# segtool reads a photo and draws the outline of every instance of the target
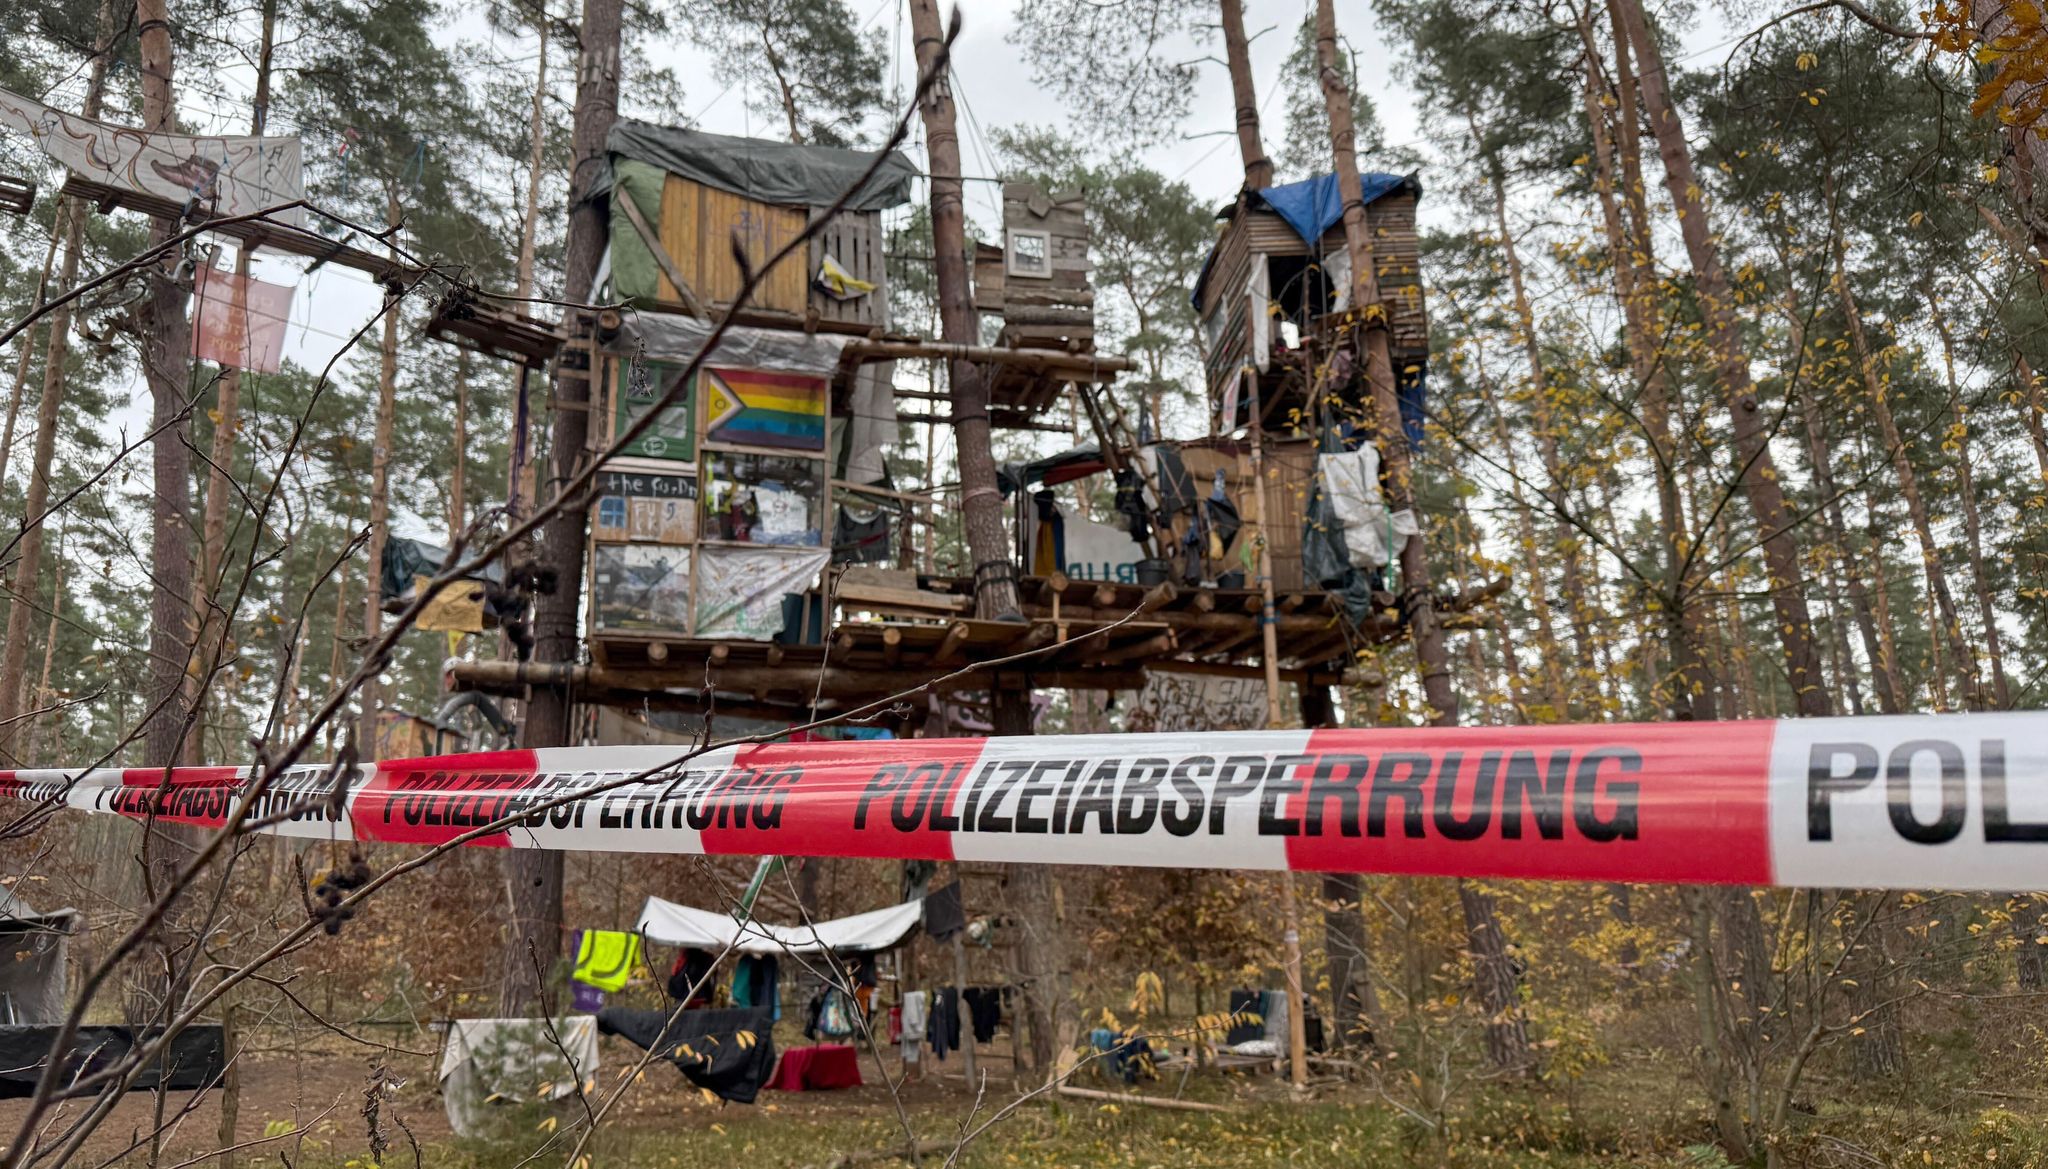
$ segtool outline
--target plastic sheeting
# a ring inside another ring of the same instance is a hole
[[[1277,214],[1307,243],[1314,246],[1324,233],[1341,220],[1343,213],[1343,200],[1336,175],[1320,175],[1309,179],[1259,190],[1256,196]],[[1364,203],[1369,204],[1409,182],[1410,176],[1367,171],[1360,176]]]
[[[1318,455],[1318,470],[1327,491],[1330,506],[1341,527],[1350,565],[1363,569],[1379,569],[1388,565],[1401,544],[1420,531],[1413,512],[1406,509],[1390,514],[1385,506],[1378,480],[1380,459],[1377,448],[1365,443],[1356,450]]]
[[[651,941],[718,952],[730,948],[741,954],[807,954],[828,951],[845,954],[889,950],[904,941],[921,924],[923,905],[921,898],[879,910],[806,925],[784,926],[754,921],[740,922],[727,913],[685,906],[650,896],[635,927]]]
[[[222,1026],[218,1024],[191,1024],[180,1029],[157,1058],[144,1063],[127,1091],[197,1091],[217,1087],[225,1068]],[[33,1096],[60,1028],[57,1024],[0,1025],[0,1099]],[[127,1059],[134,1047],[160,1039],[160,1030],[112,1025],[78,1027],[69,1049],[61,1055],[60,1084],[69,1085]],[[59,1097],[98,1095],[98,1086],[82,1088],[59,1087]]]
[[[599,1060],[595,1018],[583,1014],[551,1021],[527,1018],[495,1018],[450,1020],[437,1074],[450,1127],[459,1136],[469,1137],[487,1134],[493,1101],[522,1102],[563,1099],[595,1081]]]
[[[610,154],[650,165],[683,178],[766,204],[827,208],[873,164],[874,152],[716,134],[622,118],[613,125],[606,144]],[[908,203],[918,168],[901,152],[892,152],[869,182],[848,202],[849,211],[878,211]],[[593,196],[609,191],[607,182]]]
[[[708,545],[697,550],[697,637],[768,641],[784,629],[782,599],[785,594],[802,594],[812,587],[831,556],[828,549],[797,551],[781,548],[754,548]]]

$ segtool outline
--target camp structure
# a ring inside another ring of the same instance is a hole
[[[908,734],[967,690],[1140,689],[1161,670],[1238,680],[1263,678],[1268,657],[1280,681],[1336,684],[1369,645],[1402,636],[1401,609],[1381,574],[1408,517],[1388,517],[1355,435],[1335,451],[1305,423],[1248,428],[1249,413],[1219,416],[1209,438],[1163,442],[1125,412],[1112,385],[1128,361],[1096,352],[1086,193],[1004,184],[1001,241],[974,246],[975,297],[986,345],[951,345],[895,330],[883,213],[908,201],[914,170],[905,159],[623,122],[610,135],[610,250],[601,270],[604,297],[634,309],[600,313],[588,335],[559,339],[556,361],[591,378],[592,453],[629,438],[599,467],[588,520],[585,662],[464,661],[451,668],[458,688],[515,696],[533,684],[574,686],[583,704],[698,719],[710,712],[787,727],[927,686],[940,698],[887,711],[888,729]],[[1210,327],[1209,385],[1264,404],[1283,391],[1306,403],[1309,347],[1341,305],[1334,183],[1315,181],[1245,195],[1230,212],[1194,295]],[[936,569],[927,534],[947,499],[890,483],[881,452],[910,424],[947,424],[944,392],[897,385],[898,362],[972,360],[988,374],[994,426],[1072,432],[1076,419],[1094,439],[1057,456],[1003,469],[1023,621],[976,619],[971,576]],[[1371,214],[1396,318],[1398,362],[1419,388],[1427,341],[1416,256],[1413,178],[1373,176]],[[468,339],[516,353],[525,326],[480,310],[464,324]],[[1484,593],[1439,598],[1448,625],[1469,622]],[[865,174],[870,176],[801,248],[789,245]],[[1324,463],[1339,455],[1349,468],[1341,490],[1325,486]],[[734,305],[747,270],[763,274],[755,295]],[[1271,581],[1260,580],[1260,546],[1270,557]],[[710,350],[716,318],[734,317]],[[1271,650],[1260,621],[1271,604]]]
[[[1205,376],[1219,431],[1229,433],[1251,424],[1255,405],[1264,428],[1283,427],[1307,405],[1319,347],[1312,342],[1347,310],[1351,277],[1337,179],[1328,175],[1245,193],[1217,215],[1223,227],[1191,294],[1205,341]],[[1427,373],[1428,331],[1420,269],[1416,213],[1422,189],[1416,176],[1369,172],[1361,177],[1367,225],[1388,320],[1390,354],[1403,404],[1404,423],[1419,442],[1422,395]]]
[[[0,943],[11,958],[0,965],[0,1025],[50,1025],[62,1022],[68,1005],[67,954],[69,940],[80,924],[79,911],[67,908],[47,913],[38,913],[10,891],[0,890]]]

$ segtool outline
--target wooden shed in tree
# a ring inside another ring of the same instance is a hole
[[[744,279],[734,246],[767,278],[740,315],[751,324],[866,333],[888,326],[888,294],[881,211],[907,203],[916,168],[893,151],[820,235],[778,264],[767,263],[875,162],[871,152],[742,138],[622,119],[608,139],[612,178],[609,277],[613,295],[651,309],[699,314],[728,307]]]
[[[1329,317],[1349,310],[1350,264],[1342,220],[1343,204],[1334,175],[1246,193],[1218,216],[1224,225],[1192,292],[1204,333],[1206,381],[1221,433],[1247,423],[1250,403],[1256,399],[1269,423],[1306,400],[1309,373],[1300,342],[1319,333]],[[1420,268],[1416,217],[1421,188],[1415,175],[1369,173],[1361,176],[1381,295],[1389,311],[1391,357],[1402,391],[1405,421],[1417,426],[1420,417],[1407,418],[1409,402],[1419,405],[1428,359],[1428,330]]]
[[[1089,280],[1089,231],[1084,193],[1078,189],[1047,193],[1033,183],[1004,183],[1004,233],[1001,247],[977,244],[974,269],[974,302],[977,310],[998,320],[1003,345],[1091,352],[1094,348],[1093,292]]]

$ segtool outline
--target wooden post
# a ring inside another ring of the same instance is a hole
[[[1293,873],[1282,873],[1285,932],[1283,936],[1289,1006],[1289,1060],[1291,1085],[1298,1091],[1306,1087],[1306,1048],[1305,999],[1300,938],[1300,926]]]
[[[1255,520],[1258,526],[1256,541],[1258,583],[1260,592],[1260,614],[1259,619],[1265,680],[1268,729],[1282,727],[1277,640],[1277,621],[1268,534],[1269,519],[1263,453],[1263,430],[1260,416],[1262,404],[1259,398],[1256,375],[1248,373],[1247,377],[1254,387],[1251,404],[1251,449],[1250,460]]]

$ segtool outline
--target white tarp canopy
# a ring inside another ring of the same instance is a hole
[[[730,947],[741,954],[815,953],[825,951],[856,953],[887,950],[901,943],[921,924],[922,899],[829,921],[789,926],[752,921],[743,923],[723,911],[697,909],[650,896],[640,916],[636,929],[650,941],[717,951]]]

